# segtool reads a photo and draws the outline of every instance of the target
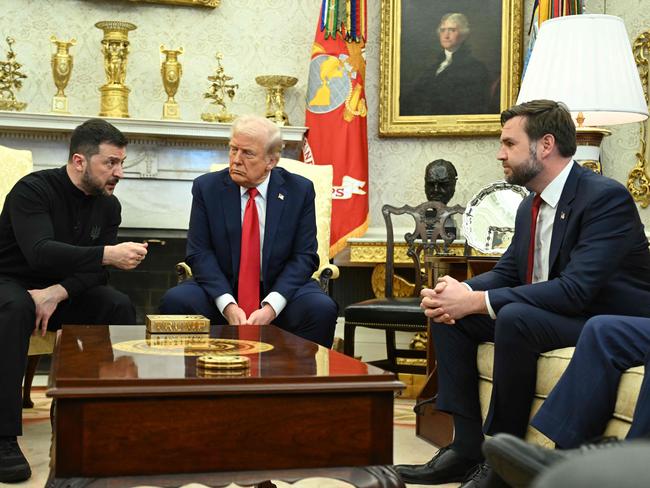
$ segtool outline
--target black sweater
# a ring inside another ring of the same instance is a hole
[[[64,167],[55,169],[48,169],[32,173],[19,180],[7,196],[0,217],[0,276],[15,280],[27,288],[41,288],[60,283],[72,298],[90,287],[107,283],[107,274],[101,264],[104,245],[116,243],[118,227],[121,221],[121,208],[116,196],[87,196],[71,182]]]

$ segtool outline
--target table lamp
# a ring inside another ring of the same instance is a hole
[[[591,15],[582,14],[549,19],[543,23],[538,34],[517,100],[517,104],[536,99],[549,99],[564,102],[570,110],[577,127],[577,142],[578,148],[574,157],[580,164],[602,173],[600,161],[600,144],[603,138],[612,132],[599,127],[603,126],[644,121],[648,116],[648,108],[626,30],[621,18],[609,15]]]

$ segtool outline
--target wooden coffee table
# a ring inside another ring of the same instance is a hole
[[[56,486],[71,478],[85,478],[87,483],[77,480],[78,486],[109,486],[91,478],[126,477],[144,485],[141,476],[152,476],[160,483],[207,479],[225,485],[234,480],[297,479],[314,474],[356,481],[363,486],[403,486],[399,480],[387,483],[380,467],[364,469],[362,467],[392,464],[394,392],[404,387],[395,375],[302,339],[273,326],[213,326],[210,336],[155,335],[147,339],[144,326],[65,326],[55,350],[47,395],[54,399],[54,417],[51,486]],[[230,375],[206,373],[197,367],[197,357],[207,353],[244,354],[252,360],[249,371]]]

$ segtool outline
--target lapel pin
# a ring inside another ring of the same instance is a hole
[[[280,200],[284,200],[284,195],[280,193],[279,192],[278,197]]]
[[[561,212],[560,216],[561,220],[564,220],[566,216],[565,212]]]

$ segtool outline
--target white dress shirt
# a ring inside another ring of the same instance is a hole
[[[443,71],[452,63],[453,53],[452,51],[449,51],[445,49],[444,51],[445,55],[445,59],[441,62],[436,71],[436,76],[437,76]]]
[[[542,201],[538,215],[535,238],[534,259],[532,279],[532,283],[547,281],[549,272],[550,247],[552,238],[553,225],[558,204],[567,179],[573,164],[572,159],[565,167],[546,187],[540,194]],[[489,291],[486,291],[485,296],[486,305],[491,318],[496,320],[496,315],[490,303],[489,296]]]
[[[265,180],[257,186],[258,193],[255,198],[260,230],[260,273],[262,273],[262,261],[264,241],[264,235],[266,215],[266,210],[268,187],[270,178],[268,176]],[[268,303],[272,307],[277,317],[287,304],[287,300],[277,292],[270,292],[261,303],[264,304]],[[222,314],[226,306],[232,303],[237,303],[232,294],[224,294],[216,298],[215,302],[217,307]],[[249,199],[248,188],[240,187],[241,203],[241,221],[243,222],[246,205]],[[260,274],[260,282],[263,278]]]

